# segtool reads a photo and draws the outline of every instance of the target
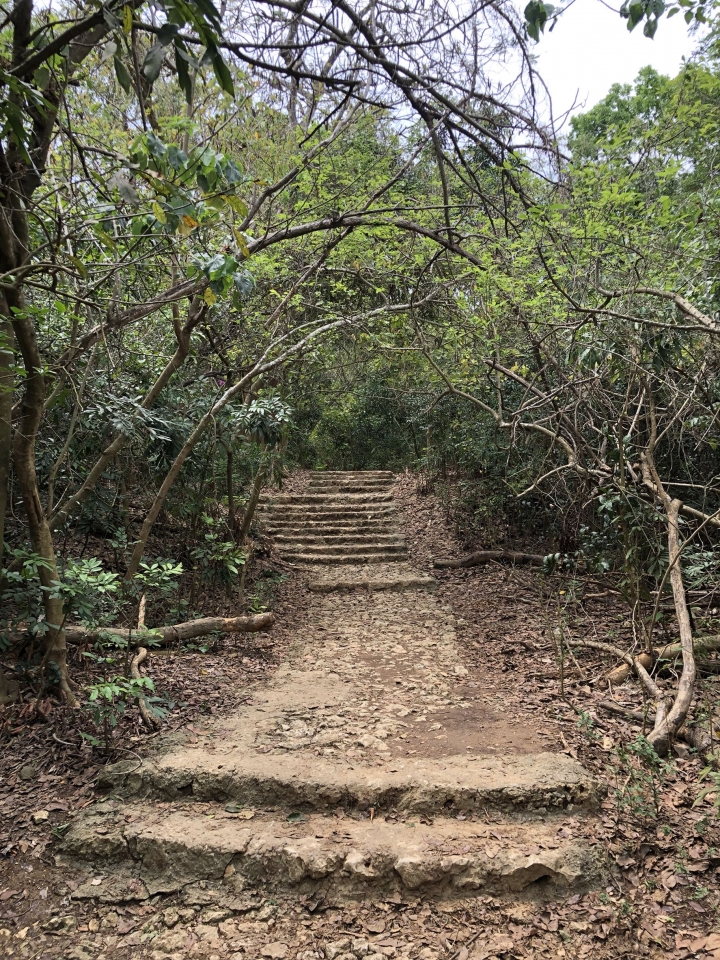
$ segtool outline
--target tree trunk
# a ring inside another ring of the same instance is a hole
[[[261,460],[253,485],[252,491],[245,510],[241,527],[238,536],[238,543],[241,547],[249,532],[250,527],[255,514],[264,482],[266,477],[267,471],[266,465]]]
[[[234,488],[234,459],[231,439],[230,443],[222,442],[226,452],[226,488],[228,504],[228,525],[233,537],[235,536],[236,518],[235,511]]]
[[[12,365],[14,358],[14,340],[11,324],[7,317],[7,310],[2,308],[0,322],[0,595],[2,591],[2,573],[4,554],[4,529],[9,491],[10,462],[11,458],[11,420],[13,393],[13,378]]]
[[[665,753],[687,718],[693,696],[696,673],[696,666],[694,656],[692,628],[685,595],[680,557],[681,553],[679,538],[679,515],[682,504],[677,498],[666,503],[670,578],[679,630],[683,666],[674,701],[668,712],[660,711],[655,726],[648,738],[659,753]]]
[[[14,437],[12,450],[18,488],[28,522],[28,532],[33,551],[41,558],[39,573],[47,631],[44,638],[43,672],[48,678],[48,666],[52,661],[59,671],[59,684],[62,695],[68,702],[75,703],[75,698],[71,690],[67,667],[63,604],[54,591],[60,580],[51,531],[40,499],[37,483],[35,456],[35,443],[44,408],[45,386],[41,359],[33,325],[26,315],[21,294],[15,290],[14,302],[9,300],[8,305],[13,310],[12,325],[25,368],[25,382],[20,419]]]

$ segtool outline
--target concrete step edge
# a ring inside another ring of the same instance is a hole
[[[357,896],[394,891],[447,898],[464,898],[478,893],[535,893],[542,886],[543,892],[562,894],[571,889],[585,889],[605,875],[604,855],[580,839],[556,839],[559,822],[493,824],[493,833],[505,836],[500,843],[486,830],[478,837],[478,825],[444,818],[428,823],[337,819],[318,815],[297,821],[290,829],[286,820],[257,813],[248,821],[227,813],[221,805],[205,811],[204,817],[185,810],[160,811],[151,804],[124,806],[101,805],[75,819],[63,842],[61,857],[64,863],[101,866],[106,877],[89,879],[74,891],[74,899],[97,898],[109,902],[125,899],[142,900],[161,893],[176,893],[194,882],[215,881],[230,899],[250,884],[267,892],[277,890],[309,892],[319,888],[334,895]],[[237,912],[247,913],[247,901],[238,897]]]

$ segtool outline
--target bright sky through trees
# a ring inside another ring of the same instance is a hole
[[[579,112],[592,106],[604,97],[613,83],[631,83],[642,66],[651,65],[661,72],[672,76],[677,72],[683,56],[689,56],[695,45],[695,39],[689,35],[682,17],[663,19],[653,41],[643,36],[641,26],[630,34],[619,15],[599,0],[578,0],[561,16],[551,34],[546,31],[536,49],[539,55],[539,70],[551,93],[556,121],[574,105],[573,112]]]

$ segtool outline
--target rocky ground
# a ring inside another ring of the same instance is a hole
[[[459,552],[432,496],[419,497],[409,476],[393,487],[410,559],[358,569],[362,589],[326,591],[328,582],[353,576],[333,567],[296,574],[278,590],[278,626],[254,648],[163,658],[157,673],[182,690],[181,678],[192,679],[194,708],[186,706],[154,744],[136,727],[125,741],[126,759],[115,776],[73,745],[72,717],[58,709],[47,725],[30,716],[11,715],[2,760],[3,859],[0,863],[0,948],[3,956],[119,960],[178,957],[326,959],[399,956],[461,960],[501,957],[720,957],[720,926],[717,915],[718,837],[710,800],[695,807],[700,764],[688,755],[651,775],[626,748],[640,729],[598,711],[605,665],[593,656],[563,667],[562,684],[551,636],[560,614],[576,634],[622,635],[626,618],[611,596],[575,601],[577,587],[544,581],[534,573],[495,566],[433,573],[431,560]],[[571,872],[574,850],[601,850],[607,867],[587,879]],[[83,836],[80,824],[91,825],[95,856],[88,870],[77,864],[70,837]],[[432,579],[434,589],[379,590],[383,577]],[[548,780],[563,804],[547,811],[534,791]],[[527,772],[521,808],[507,799],[520,767]],[[128,869],[127,845],[145,851],[142,870]],[[598,809],[585,802],[594,782],[609,791]],[[539,864],[553,888],[528,880],[530,864]],[[379,859],[397,841],[402,845],[386,870]],[[221,868],[213,877],[199,877],[213,855]],[[256,787],[273,777],[274,802]],[[631,704],[638,692],[630,685],[616,695]],[[192,769],[193,797],[182,796]],[[295,869],[294,890],[284,882]]]

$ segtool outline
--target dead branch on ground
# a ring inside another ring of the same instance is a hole
[[[132,647],[139,647],[149,642],[154,645],[165,646],[216,633],[226,634],[256,632],[269,629],[275,621],[273,613],[263,613],[258,615],[228,618],[218,617],[204,618],[179,624],[140,631],[125,627],[99,628],[88,628],[80,626],[66,627],[67,642],[79,644],[103,638],[108,635],[126,642]]]

